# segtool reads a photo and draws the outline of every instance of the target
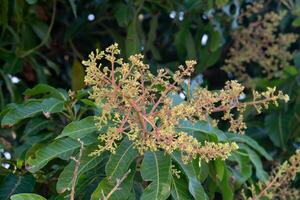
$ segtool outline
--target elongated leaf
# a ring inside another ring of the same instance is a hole
[[[172,152],[172,157],[181,167],[188,178],[189,182],[188,184],[190,193],[191,193],[195,200],[207,200],[208,198],[208,197],[205,192],[200,181],[199,180],[197,174],[197,172],[200,172],[199,166],[197,170],[196,167],[193,163],[193,162],[186,164],[183,163],[179,152],[174,152],[173,154]]]
[[[175,200],[190,200],[194,198],[190,195],[188,187],[188,183],[187,183],[182,176],[179,178],[172,176],[172,183],[171,194],[174,199]]]
[[[123,181],[118,190],[115,191],[109,199],[110,200],[115,200],[126,199],[131,195],[130,191],[132,190],[133,184],[133,180],[135,172],[135,171],[132,170],[126,179]],[[100,182],[96,189],[93,193],[91,197],[91,200],[97,200],[102,199],[99,197],[102,197],[102,191],[104,195],[106,195],[114,188],[115,184],[113,184],[109,181],[107,177]]]
[[[18,194],[11,196],[11,200],[45,200],[47,199],[37,194],[31,193],[21,193],[19,194]]]
[[[280,112],[276,113],[273,113],[267,116],[265,121],[265,125],[268,132],[269,137],[275,145],[282,148],[286,148],[287,142],[289,135],[289,127],[290,115],[289,113],[285,113]]]
[[[14,174],[10,174],[5,177],[0,186],[0,199],[2,200],[6,200],[10,198],[12,194],[27,192],[32,192],[34,188],[35,183],[35,179],[34,178],[31,174],[23,176],[18,176]]]
[[[79,121],[74,121],[69,124],[64,128],[62,132],[56,139],[68,136],[69,137],[74,138],[72,139],[82,138],[87,135],[96,131],[97,129],[95,125],[94,118],[93,116],[89,116]]]
[[[50,86],[45,84],[39,84],[34,87],[35,88],[29,89],[27,89],[24,93],[24,95],[29,96],[34,96],[42,94],[47,96],[56,98],[62,100],[67,100],[63,93],[53,87]]]
[[[48,113],[54,113],[61,112],[63,110],[64,106],[64,101],[54,98],[50,98],[43,100],[42,104],[42,108],[43,112]]]
[[[236,183],[238,187],[242,185],[247,179],[251,177],[252,173],[252,168],[249,157],[247,154],[241,154],[238,152],[233,152],[232,156],[230,157],[234,160],[237,161],[239,166],[238,169],[233,170],[234,175],[236,179]]]
[[[49,127],[53,126],[53,122],[51,122],[48,120],[44,120],[40,118],[35,118],[31,120],[27,123],[24,131],[24,135],[30,135],[28,134],[32,135],[35,134],[44,129]]]
[[[51,160],[63,154],[76,149],[80,147],[80,143],[77,141],[73,139],[69,138],[63,138],[65,139],[56,140],[53,142],[40,149],[28,158],[26,162],[27,166],[27,168],[30,172],[34,173],[36,172],[43,167]]]
[[[7,26],[8,18],[8,0],[0,0],[0,7],[1,13],[0,18],[0,22],[3,26],[3,27]]]
[[[70,6],[71,4],[72,11],[75,17],[77,18],[77,8],[76,4],[74,0],[69,0]]]
[[[171,160],[169,156],[164,154],[163,152],[146,152],[141,166],[141,172],[142,178],[146,181],[152,181],[151,183],[144,191],[141,198],[143,200],[163,200],[168,198],[170,194],[171,180]]]
[[[72,90],[76,91],[82,89],[84,86],[84,79],[85,73],[83,65],[78,60],[74,60],[72,67],[71,75],[72,81]]]
[[[115,183],[116,179],[119,179],[124,176],[124,174],[128,171],[129,167],[134,159],[137,157],[138,153],[136,149],[134,149],[134,144],[126,138],[125,138],[119,146],[115,154],[111,154],[110,158],[105,168],[106,174],[109,178],[111,180]]]
[[[261,160],[254,150],[253,150],[246,145],[240,143],[239,148],[245,150],[249,156],[250,159],[254,166],[255,166],[256,170],[256,175],[261,181],[266,182],[268,179],[268,175],[263,168],[262,162]]]
[[[226,168],[224,171],[224,173],[223,180],[220,182],[219,187],[220,190],[222,195],[223,199],[229,200],[233,200],[234,194],[233,187],[230,182],[230,177],[229,170]]]
[[[268,160],[272,160],[272,156],[264,150],[264,148],[260,146],[257,142],[250,137],[246,135],[242,135],[230,133],[226,133],[226,135],[228,138],[228,140],[238,142],[244,143],[248,145],[254,149],[258,152]]]
[[[195,132],[200,132],[208,134],[212,134],[217,136],[219,141],[223,141],[227,138],[224,132],[212,126],[208,123],[203,121],[199,121],[195,123],[192,123],[188,121],[182,121],[178,127],[179,130],[184,131],[188,133]]]
[[[16,108],[10,110],[3,118],[1,124],[3,126],[12,126],[22,120],[33,116],[41,112],[42,111],[42,107],[40,102],[38,101],[32,101],[27,103],[19,105],[18,104]]]
[[[134,19],[129,25],[127,30],[126,43],[126,56],[129,57],[129,56],[137,53],[140,52],[141,48],[140,40],[139,37],[137,27],[138,20],[136,19]]]
[[[95,167],[107,157],[104,153],[99,156],[89,156],[90,153],[94,151],[96,147],[92,145],[92,146],[85,150],[80,161],[80,165],[78,171],[78,178],[83,174],[88,171],[94,168]],[[56,189],[58,193],[62,193],[71,188],[71,184],[74,172],[75,166],[75,162],[72,160],[64,169],[61,173],[59,177],[56,185]],[[78,159],[78,154],[77,157]]]

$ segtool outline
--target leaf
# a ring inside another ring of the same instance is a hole
[[[169,156],[164,154],[164,152],[149,152],[149,151],[145,153],[144,158],[142,162],[141,169],[141,175],[144,181],[151,181],[150,185],[147,186],[142,195],[141,199],[144,200],[163,200],[168,198],[170,194],[171,180],[171,160]]]
[[[26,161],[27,168],[31,173],[35,173],[36,172],[43,167],[51,160],[59,156],[72,150],[74,150],[80,147],[80,143],[77,141],[73,139],[69,138],[63,138],[65,139],[56,140],[53,142],[41,148],[33,154],[29,156],[29,157]]]
[[[43,94],[44,95],[48,95],[44,97],[48,98],[46,97],[51,97],[59,99],[65,101],[67,100],[64,94],[58,90],[53,87],[46,84],[39,84],[34,87],[30,89],[27,89],[24,93],[24,95],[32,97],[33,96],[39,95]]]
[[[110,200],[114,200],[127,199],[131,194],[130,192],[132,188],[133,184],[133,180],[135,172],[132,170],[126,179],[123,181],[118,190],[115,191],[109,199]],[[100,183],[99,183],[96,189],[93,193],[91,197],[91,200],[99,200],[99,199],[102,195],[102,190],[105,196],[106,195],[112,190],[115,185],[110,182],[106,176]]]
[[[85,71],[82,64],[76,59],[75,59],[72,66],[71,76],[72,80],[72,90],[74,91],[82,89],[84,86],[84,81]]]
[[[74,121],[69,124],[64,128],[62,132],[56,139],[58,139],[64,137],[69,137],[74,139],[81,138],[82,138],[87,135],[96,131],[97,129],[95,125],[94,118],[93,116],[90,116],[78,121]]]
[[[138,153],[136,149],[134,147],[134,143],[133,143],[126,138],[125,138],[118,147],[115,154],[111,154],[106,166],[105,171],[108,178],[110,180],[111,180],[114,184],[117,179],[121,179],[128,170],[133,160],[137,157]]]
[[[26,124],[26,126],[24,132],[25,135],[38,133],[41,130],[48,127],[49,121],[41,119],[42,118],[35,118],[31,120]]]
[[[179,178],[172,176],[172,181],[171,194],[174,199],[175,200],[190,200],[194,198],[190,195],[187,185],[189,185],[188,184],[185,179],[184,179],[181,174],[181,177]]]
[[[43,100],[42,104],[42,108],[43,112],[48,113],[55,113],[63,111],[64,105],[64,101],[54,98],[51,98]]]
[[[203,121],[197,121],[196,123],[192,123],[186,120],[185,121],[181,121],[179,125],[178,124],[178,129],[185,132],[189,133],[194,132],[202,132],[211,135],[216,135],[219,141],[223,141],[227,138],[223,131],[220,130],[214,127],[207,122]]]
[[[278,112],[270,114],[265,118],[265,125],[267,132],[268,130],[268,135],[272,142],[278,147],[284,148],[285,150],[288,139],[290,133],[289,132],[289,127],[288,127],[290,119],[290,115],[287,113]]]
[[[19,194],[18,194],[11,196],[11,200],[45,200],[47,199],[37,194],[31,193],[21,193]]]
[[[224,161],[220,159],[216,159],[214,162],[216,172],[216,176],[219,181],[222,181],[223,179],[223,177],[225,169],[225,163]]]
[[[240,187],[247,179],[251,177],[252,173],[252,168],[249,157],[247,154],[242,154],[237,151],[238,152],[233,152],[231,158],[236,161],[238,162],[239,167],[233,170],[234,176],[236,179],[237,188],[238,187]]]
[[[131,20],[132,22],[133,14],[133,13],[130,6],[123,3],[119,3],[114,7],[115,9],[115,16],[117,21],[119,25],[119,26],[123,27],[127,27],[130,22]]]
[[[34,177],[30,174],[22,176],[20,176],[13,174],[8,174],[4,179],[2,182],[2,184],[0,186],[0,199],[3,200],[9,199],[13,194],[27,192],[32,192],[34,188],[35,182],[35,181]]]
[[[71,6],[73,13],[75,17],[76,19],[77,17],[77,8],[75,7],[77,7],[75,3],[75,0],[69,0],[69,2]]]
[[[297,68],[299,71],[300,67],[300,51],[296,51],[298,52],[294,53],[294,57],[293,60],[294,64]]]
[[[197,175],[197,171],[200,171],[199,166],[197,170],[192,162],[187,164],[184,164],[181,159],[180,153],[178,152],[174,152],[173,154],[172,152],[172,157],[180,166],[189,180],[189,185],[188,183],[190,193],[191,193],[195,200],[208,200],[208,197],[205,192],[199,180]]]
[[[17,106],[17,107],[12,109],[7,113],[4,116],[1,123],[2,126],[12,126],[22,120],[33,116],[41,112],[42,112],[42,110],[41,103],[38,101],[31,101],[24,104],[18,105]]]
[[[299,27],[300,25],[300,17],[298,17],[294,19],[292,23],[292,26],[297,27]]]
[[[251,149],[246,145],[242,144],[239,144],[239,148],[245,150],[249,156],[250,159],[254,166],[255,166],[256,170],[256,175],[258,179],[264,182],[267,182],[268,178],[268,175],[263,168],[263,166],[261,160],[257,154],[256,153],[256,152]]]
[[[141,47],[140,41],[137,28],[137,19],[134,19],[129,25],[127,30],[126,43],[126,56],[128,57],[141,51]]]
[[[0,24],[2,24],[4,28],[5,26],[6,28],[8,21],[8,0],[0,0],[0,7],[1,11],[0,20]]]
[[[254,149],[258,152],[268,160],[270,161],[272,160],[272,156],[268,153],[254,140],[250,137],[246,135],[242,135],[231,133],[226,133],[226,137],[227,136],[229,141],[233,141],[247,144],[248,145]]]
[[[210,51],[214,52],[218,50],[221,46],[221,36],[219,32],[220,31],[214,30],[210,33],[209,39],[209,43],[208,44]]]
[[[104,154],[99,155],[101,156],[89,156],[89,154],[95,150],[95,149],[94,145],[88,148],[89,149],[84,150],[80,163],[78,171],[78,179],[83,174],[88,171],[91,170],[104,160],[107,156]],[[56,186],[56,189],[58,193],[62,193],[71,188],[72,180],[74,172],[75,166],[75,161],[72,160],[64,169],[59,176]],[[78,154],[77,157],[78,159]]]
[[[224,176],[222,181],[220,182],[219,187],[220,190],[222,195],[223,199],[229,200],[233,200],[234,196],[233,186],[231,185],[230,176],[229,170],[226,168],[224,171]]]
[[[38,37],[41,41],[47,36],[47,33],[49,28],[47,24],[42,22],[43,21],[34,21],[34,22],[30,24],[33,30]]]

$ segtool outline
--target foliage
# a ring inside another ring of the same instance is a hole
[[[300,55],[299,50],[300,4],[298,0],[265,1],[227,0],[158,1],[150,0],[133,1],[33,0],[0,0],[0,189],[0,199],[203,199],[299,199],[299,168],[299,93]],[[115,43],[119,44],[120,52],[113,46],[105,52],[105,47]],[[282,104],[279,99],[286,100],[289,95],[289,102]],[[100,49],[89,56],[91,49]],[[186,62],[184,67],[178,67],[187,60],[196,60]],[[112,50],[118,52],[111,57]]]

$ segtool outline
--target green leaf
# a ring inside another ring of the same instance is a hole
[[[226,137],[227,136],[229,141],[240,142],[240,143],[244,143],[248,145],[254,149],[258,152],[268,160],[272,161],[272,156],[264,150],[264,148],[260,146],[257,142],[250,137],[246,135],[242,135],[231,133],[226,133]]]
[[[47,35],[48,30],[49,28],[47,24],[42,22],[43,21],[34,21],[34,22],[30,24],[32,28],[35,33],[39,38],[42,41]]]
[[[231,184],[230,177],[231,177],[228,169],[226,168],[224,171],[224,176],[222,181],[220,182],[219,187],[220,190],[222,195],[223,199],[229,200],[233,200],[234,196],[233,186]]]
[[[198,166],[193,164],[194,161],[190,163],[186,164],[183,163],[179,152],[174,152],[173,154],[172,152],[172,157],[180,166],[186,175],[189,181],[189,185],[188,183],[190,193],[191,193],[195,200],[208,200],[208,197],[205,192],[198,178],[198,173],[196,173],[200,171],[199,164]]]
[[[108,178],[110,180],[111,180],[114,184],[117,179],[121,179],[128,170],[133,160],[137,157],[138,153],[136,149],[134,147],[134,143],[133,143],[126,138],[125,138],[118,147],[115,154],[111,154],[106,166],[105,171]]]
[[[189,133],[198,132],[207,133],[205,134],[213,135],[217,136],[219,141],[223,141],[227,138],[223,131],[220,130],[214,127],[208,123],[204,121],[197,121],[196,123],[192,123],[186,120],[185,121],[181,121],[179,125],[178,124],[178,129],[185,132]]]
[[[168,198],[170,194],[171,180],[171,161],[170,156],[164,154],[164,152],[146,152],[143,159],[141,167],[141,175],[144,181],[151,181],[151,184],[147,186],[147,187],[144,191],[141,198],[143,200],[163,200]]]
[[[294,53],[294,59],[293,57],[294,65],[298,68],[296,69],[300,69],[300,51],[296,51],[298,52]]]
[[[76,59],[75,59],[72,66],[71,76],[72,80],[72,90],[74,91],[82,89],[84,86],[84,81],[85,71],[83,65]]]
[[[24,95],[29,96],[43,95],[47,95],[46,98],[49,97],[53,97],[62,100],[66,101],[67,100],[64,94],[58,90],[53,87],[50,86],[46,84],[39,84],[34,87],[35,88],[27,89],[24,93]]]
[[[239,167],[233,170],[234,175],[236,179],[237,188],[238,187],[240,187],[247,179],[251,177],[252,173],[252,168],[249,157],[247,154],[242,154],[238,151],[234,152],[233,151],[231,158],[237,162],[238,162]]]
[[[209,42],[208,44],[210,51],[214,52],[218,50],[221,46],[221,36],[219,32],[220,31],[214,30],[210,33],[209,38]]]
[[[91,170],[104,160],[107,156],[104,154],[99,155],[101,156],[90,156],[88,155],[94,151],[96,147],[92,146],[87,149],[84,149],[84,150],[80,163],[78,171],[78,179],[83,174],[88,171]],[[75,161],[72,160],[64,169],[59,176],[56,186],[56,189],[58,193],[62,193],[71,188],[72,180],[74,172],[75,166]],[[77,157],[78,159],[78,154]]]
[[[220,159],[216,159],[214,162],[214,164],[216,172],[216,176],[219,181],[222,181],[223,179],[223,177],[225,169],[225,163],[224,161]]]
[[[127,27],[132,20],[133,16],[133,13],[130,6],[123,3],[119,3],[114,7],[115,11],[115,16],[117,21],[119,25],[119,26],[123,27]]]
[[[47,199],[37,194],[31,193],[21,193],[19,194],[18,194],[11,196],[11,200],[45,200]]]
[[[35,181],[34,177],[30,174],[24,176],[20,176],[13,174],[8,174],[4,179],[2,182],[2,184],[0,186],[0,199],[1,199],[5,200],[10,198],[12,194],[27,192],[32,192],[34,188],[35,182]]]
[[[18,105],[17,106],[17,107],[12,109],[7,113],[4,116],[1,123],[2,126],[12,126],[22,120],[33,116],[41,112],[42,112],[42,107],[40,102],[38,101],[31,101],[24,104]]]
[[[0,0],[0,8],[1,12],[0,19],[0,25],[1,23],[4,27],[7,26],[8,20],[8,0]]]
[[[141,51],[141,47],[140,41],[137,28],[137,19],[134,19],[129,25],[127,30],[126,43],[126,56],[128,57]]]
[[[31,173],[35,173],[36,172],[43,167],[51,160],[63,154],[76,149],[80,147],[80,143],[77,141],[73,139],[69,138],[63,138],[65,139],[56,140],[53,142],[41,148],[31,155],[29,157],[26,161],[27,168]]]
[[[287,144],[288,138],[290,134],[289,131],[289,126],[290,117],[289,113],[277,112],[273,112],[275,113],[269,114],[270,115],[266,116],[265,123],[266,130],[268,131],[268,135],[272,142],[277,146],[285,149]]]
[[[54,98],[51,98],[43,100],[42,104],[42,108],[43,112],[51,113],[55,113],[63,111],[64,105],[64,101]]]
[[[257,178],[264,182],[267,182],[268,178],[268,174],[266,172],[263,168],[262,162],[258,155],[257,155],[255,151],[254,151],[246,145],[244,144],[239,144],[239,148],[245,150],[249,156],[249,157],[251,161],[255,167],[256,171],[256,174]]]
[[[135,172],[132,170],[126,179],[123,181],[118,190],[115,191],[109,199],[110,200],[114,200],[127,199],[131,194],[130,192],[132,188],[133,184],[133,180]],[[105,196],[106,195],[114,188],[115,184],[113,184],[109,181],[107,177],[106,177],[99,183],[96,189],[93,193],[91,197],[91,200],[99,200],[99,199],[102,195],[102,190]]]
[[[292,23],[292,26],[297,27],[299,27],[300,25],[300,17],[298,17],[294,19]]]
[[[180,178],[179,178],[172,176],[172,181],[171,194],[174,199],[175,200],[190,200],[194,198],[190,195],[188,188],[188,184],[185,179],[184,179],[181,174]]]
[[[64,137],[69,137],[74,139],[86,137],[85,136],[96,131],[97,129],[95,125],[94,117],[92,116],[90,116],[78,121],[74,121],[69,124],[64,128],[62,132],[56,139],[58,139]]]
[[[77,8],[75,7],[77,7],[75,3],[75,0],[69,0],[70,6],[71,4],[72,11],[75,17],[77,18]]]

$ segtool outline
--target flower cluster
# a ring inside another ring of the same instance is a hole
[[[259,66],[261,71],[265,74],[268,79],[277,78],[281,76],[284,67],[288,66],[293,56],[291,52],[289,52],[289,48],[294,41],[299,37],[295,34],[291,33],[278,33],[281,21],[285,14],[284,12],[276,13],[275,11],[263,13],[264,4],[257,2],[251,5],[248,5],[246,11],[240,15],[240,20],[241,24],[247,21],[250,25],[237,30],[232,34],[233,44],[229,51],[229,56],[226,60],[223,69],[228,72],[232,73],[241,81],[248,81],[250,77],[248,69],[252,71],[250,68],[253,64]]]
[[[114,153],[118,143],[125,135],[134,143],[136,149],[142,154],[148,150],[152,151],[163,150],[167,153],[171,153],[176,150],[180,151],[182,155],[183,161],[187,162],[199,156],[203,160],[208,161],[217,158],[226,159],[232,151],[237,150],[237,144],[233,143],[216,143],[207,141],[202,143],[195,138],[191,136],[188,132],[178,131],[181,122],[185,120],[192,122],[199,120],[209,121],[211,114],[217,112],[224,112],[223,120],[228,120],[230,124],[230,131],[241,132],[246,127],[243,121],[243,113],[246,107],[250,105],[254,106],[259,110],[263,107],[267,107],[270,102],[277,103],[278,99],[288,100],[288,97],[281,93],[275,94],[273,88],[264,93],[255,92],[255,100],[251,102],[240,102],[239,98],[243,93],[244,87],[235,81],[226,82],[225,88],[217,92],[212,92],[204,88],[198,88],[193,93],[193,97],[186,101],[175,106],[169,94],[179,91],[184,79],[190,76],[194,69],[195,61],[186,61],[185,66],[180,66],[178,71],[171,75],[168,71],[161,69],[154,76],[149,70],[149,66],[143,62],[143,56],[140,54],[130,56],[128,63],[119,58],[120,51],[117,44],[115,44],[102,51],[91,52],[88,60],[82,63],[87,66],[86,70],[85,83],[93,88],[90,96],[102,109],[102,113],[95,117],[98,130],[103,131],[104,125],[108,127],[99,137],[101,144],[94,154],[97,155],[106,150]],[[240,115],[233,114],[236,110],[240,112]],[[217,119],[213,122],[217,126]],[[101,61],[100,65],[97,61]],[[109,66],[101,66],[105,64]]]
[[[300,194],[298,190],[290,187],[290,183],[295,179],[296,174],[300,172],[300,150],[297,150],[295,154],[290,157],[288,161],[284,162],[283,164],[276,168],[275,169],[270,177],[268,182],[264,183],[260,182],[258,184],[258,189],[254,186],[252,185],[250,189],[252,194],[252,197],[248,198],[249,200],[262,199],[280,199],[285,200],[300,199]]]

